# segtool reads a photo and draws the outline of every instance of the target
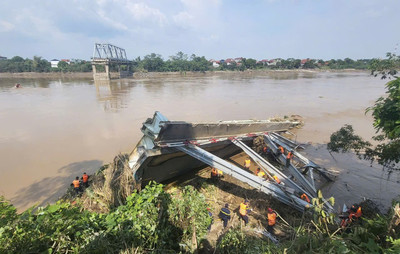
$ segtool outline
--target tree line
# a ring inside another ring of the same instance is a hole
[[[219,60],[215,65],[203,56],[197,56],[193,54],[189,56],[183,52],[179,52],[165,60],[160,54],[152,53],[143,57],[138,57],[132,61],[131,66],[122,66],[122,70],[130,70],[134,72],[201,72],[217,70],[223,71],[227,70],[236,71],[243,71],[249,69],[344,69],[358,69],[360,70],[367,69],[373,59],[364,59],[354,60],[349,58],[341,59],[333,59],[326,61],[319,59],[307,59],[303,60],[294,58],[282,59],[278,58],[270,61],[260,61],[250,58],[241,58],[240,62]],[[32,59],[15,56],[10,59],[0,60],[0,72],[10,72],[12,73],[25,72],[89,72],[92,70],[90,61],[81,60],[69,63],[62,61],[59,62],[57,68],[52,68],[50,62],[39,56],[34,56]],[[111,65],[111,71],[118,71],[119,67],[116,65]],[[98,70],[102,71],[102,66],[99,66]]]

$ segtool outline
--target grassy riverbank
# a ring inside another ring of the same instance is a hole
[[[204,169],[190,176],[165,186],[152,183],[139,192],[135,191],[133,179],[127,175],[127,156],[117,156],[112,163],[106,165],[95,175],[91,177],[91,186],[79,197],[64,198],[56,203],[42,208],[32,208],[18,215],[15,208],[1,197],[0,204],[0,253],[65,253],[69,252],[86,253],[398,253],[400,249],[400,209],[397,201],[385,215],[380,215],[371,202],[363,203],[364,220],[353,223],[347,229],[341,229],[337,222],[338,218],[334,215],[330,219],[315,209],[301,214],[271,198],[228,176],[218,181],[212,181],[209,177],[209,168]],[[275,245],[255,231],[266,226],[266,207],[273,207],[285,220],[278,220],[275,233],[280,241],[280,245]],[[237,207],[243,198],[248,196],[253,212],[249,214],[250,222],[246,227],[238,220]],[[217,217],[219,210],[224,203],[231,203],[232,218],[225,231]],[[211,221],[207,208],[211,208],[214,220],[210,233],[206,230]],[[321,199],[314,199],[314,204],[318,209]]]

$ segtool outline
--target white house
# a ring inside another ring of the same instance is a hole
[[[57,68],[58,66],[59,60],[55,59],[54,59],[50,61],[51,65],[51,68]]]

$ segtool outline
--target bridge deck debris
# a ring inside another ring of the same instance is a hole
[[[287,150],[299,148],[298,144],[276,133],[287,131],[297,125],[299,122],[265,120],[223,121],[212,123],[191,123],[179,121],[170,121],[159,112],[155,112],[153,118],[147,119],[142,128],[143,136],[130,155],[129,165],[133,171],[136,181],[145,184],[153,179],[159,183],[207,165],[214,167],[235,178],[246,183],[255,188],[270,195],[285,204],[301,211],[312,205],[300,198],[301,194],[305,193],[311,198],[317,197],[317,190],[314,182],[313,169],[320,168],[319,166],[296,151],[294,157],[308,167],[308,179],[291,163],[288,168],[274,166],[251,148],[256,137],[262,137],[272,152],[276,152],[278,145],[283,145]],[[279,184],[270,177],[263,179],[257,176],[252,172],[246,170],[225,160],[230,157],[244,151],[268,176],[277,175],[283,184]],[[286,161],[285,155],[281,155],[276,160],[284,165]],[[330,213],[333,209],[328,204],[325,209]]]

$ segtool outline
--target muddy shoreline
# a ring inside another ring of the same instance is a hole
[[[262,69],[264,70],[229,71],[217,71],[195,72],[135,72],[132,77],[127,79],[143,78],[182,77],[198,77],[220,75],[243,75],[243,76],[259,74],[288,73],[356,73],[368,73],[368,70],[361,70],[351,69],[335,70],[331,69],[325,70],[318,69],[314,69],[282,70],[268,70]],[[69,72],[65,73],[57,72],[42,73],[34,72],[6,73],[0,73],[0,78],[11,78],[34,79],[52,79],[56,78],[67,79],[74,78],[89,79],[93,79],[93,72]],[[111,73],[112,78],[118,79],[118,73]]]

